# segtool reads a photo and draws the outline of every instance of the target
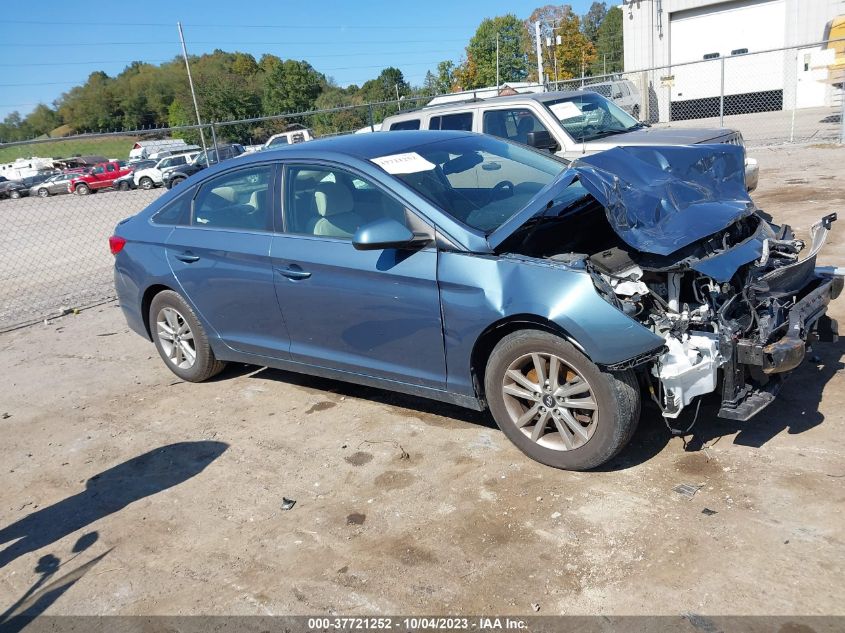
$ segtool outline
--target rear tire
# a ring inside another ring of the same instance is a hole
[[[82,196],[90,194],[91,192],[90,188],[85,184],[79,184],[75,186],[75,191],[78,195],[82,195]]]
[[[10,192],[9,197],[12,199],[20,199],[22,194],[18,191],[14,190]]]
[[[177,186],[185,180],[185,178],[175,178],[170,181],[170,189],[171,189]]]
[[[37,193],[39,197],[46,198],[50,196],[49,191],[45,188],[42,188],[38,189]]]
[[[485,392],[489,409],[498,426],[519,449],[532,459],[555,468],[571,470],[586,470],[598,467],[612,458],[629,442],[636,428],[640,413],[640,392],[633,371],[615,373],[603,371],[570,343],[555,335],[537,330],[521,330],[504,337],[495,347],[488,360],[485,376]]]
[[[130,188],[128,182],[124,181],[123,181],[118,184],[117,190],[122,191],[128,191]]]
[[[157,349],[167,367],[176,375],[188,382],[202,382],[220,373],[225,366],[224,362],[217,360],[211,348],[205,331],[192,309],[178,293],[170,290],[165,290],[156,295],[151,302],[149,317],[150,330]]]

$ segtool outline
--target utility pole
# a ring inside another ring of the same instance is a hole
[[[499,34],[497,31],[496,38],[496,80],[497,92],[498,94],[498,89],[500,85],[500,78],[499,55]]]
[[[540,25],[540,21],[536,21],[534,26],[535,30],[536,51],[537,61],[538,83],[543,84],[543,70],[542,49]]]
[[[200,134],[202,147],[206,157],[206,161],[208,161],[208,156],[206,144],[204,136],[202,124],[191,73],[188,58],[181,22],[177,22],[178,30],[185,64],[189,81],[189,84]]]

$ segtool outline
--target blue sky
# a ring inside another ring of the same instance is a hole
[[[198,54],[216,49],[250,52],[257,58],[264,53],[309,61],[314,67],[342,85],[363,83],[388,65],[398,66],[411,84],[420,84],[427,70],[443,59],[461,60],[465,45],[482,19],[511,12],[524,19],[537,7],[547,3],[542,0],[428,0],[424,1],[379,0],[296,2],[286,1],[240,2],[229,0],[138,0],[131,2],[69,4],[58,0],[47,0],[26,5],[25,10],[3,13],[4,36],[0,43],[0,120],[15,109],[26,115],[39,101],[50,104],[63,92],[84,81],[91,72],[101,69],[113,77],[133,60],[160,63],[180,54],[176,21],[182,21],[189,53]],[[569,0],[577,14],[584,14],[592,0]]]

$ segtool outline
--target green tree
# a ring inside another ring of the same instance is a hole
[[[49,135],[52,131],[61,124],[59,117],[57,112],[44,104],[38,104],[35,108],[25,119],[25,123],[29,128],[33,136]]]
[[[445,60],[438,63],[437,68],[437,74],[434,78],[434,92],[437,94],[452,92],[455,80],[454,76],[455,68],[455,64],[449,60]]]
[[[268,63],[269,71],[265,71],[263,82],[263,89],[262,108],[266,114],[277,114],[289,112],[299,112],[312,109],[326,82],[325,76],[315,70],[307,61],[286,60],[280,63]]]
[[[598,33],[600,25],[607,15],[608,10],[605,2],[594,1],[587,12],[582,19],[582,32],[595,46],[598,39]]]
[[[601,74],[605,72],[610,73],[622,72],[624,68],[623,41],[623,11],[618,7],[612,7],[600,24],[597,35],[596,46],[596,57],[593,66],[593,74]]]
[[[496,85],[497,75],[497,36],[498,40],[499,83],[525,80],[528,74],[526,56],[524,50],[523,35],[524,25],[514,14],[484,19],[477,29],[466,48],[466,61],[454,74],[463,90]]]

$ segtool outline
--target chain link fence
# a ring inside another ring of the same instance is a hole
[[[734,56],[678,65],[553,83],[548,87],[563,90],[591,89],[603,93],[638,118],[657,126],[729,127],[741,131],[749,148],[787,143],[845,143],[843,116],[843,68],[839,68],[824,44],[756,53],[736,52]],[[0,181],[0,332],[113,299],[112,260],[107,241],[118,221],[140,211],[165,191],[160,187],[145,189],[129,185],[127,190],[104,189],[85,195],[67,193],[67,184],[45,184],[31,188],[5,188]],[[234,142],[249,145],[263,141],[271,134],[298,126],[313,130],[318,137],[372,130],[386,117],[400,111],[423,106],[431,100],[428,96],[211,124],[202,127],[206,144]],[[69,166],[85,158],[126,160],[136,141],[178,136],[190,143],[201,144],[198,125],[180,128],[144,130],[0,144],[0,175],[11,177],[34,173],[38,166]],[[34,157],[50,159],[40,164]]]
[[[611,99],[637,118],[655,126],[692,127],[726,127],[742,131],[747,147],[757,147],[789,143],[845,143],[845,125],[842,121],[844,62],[835,56],[834,45],[844,40],[832,40],[798,47],[755,52],[739,49],[727,57],[715,57],[687,63],[556,82],[551,85],[560,90],[594,90]]]

